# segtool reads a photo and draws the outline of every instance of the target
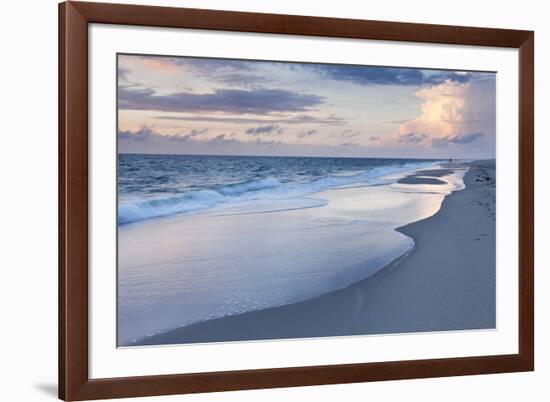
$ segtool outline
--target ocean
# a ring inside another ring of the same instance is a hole
[[[210,319],[302,301],[346,287],[371,275],[412,250],[415,241],[394,229],[436,214],[446,194],[464,187],[462,170],[444,178],[445,185],[410,185],[398,183],[397,179],[411,172],[436,167],[442,162],[435,160],[348,158],[156,155],[120,154],[118,161],[118,346],[138,345],[149,336]]]
[[[248,204],[252,205],[251,201],[260,202],[287,201],[284,208],[310,206],[302,197],[327,189],[341,186],[382,184],[389,181],[382,178],[387,175],[434,165],[435,160],[356,158],[271,157],[239,156],[164,155],[120,154],[118,161],[118,225],[178,214],[199,212],[218,207]]]

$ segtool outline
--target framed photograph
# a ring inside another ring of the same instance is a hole
[[[533,255],[534,32],[526,31],[112,4],[62,2],[59,10],[59,397],[65,401],[526,371],[534,370]]]

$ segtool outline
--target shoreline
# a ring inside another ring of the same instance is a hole
[[[370,276],[413,247],[413,240],[394,229],[430,216],[438,211],[445,196],[463,186],[464,168],[445,176],[446,185],[413,185],[396,183],[397,178],[434,168],[441,170],[439,164],[415,166],[403,166],[368,170],[367,176],[382,177],[380,185],[331,187],[314,193],[310,198],[292,197],[268,202],[264,200],[217,208],[194,214],[180,214],[119,227],[118,302],[118,345],[128,345],[153,335],[211,319],[301,302],[348,286]],[[288,201],[295,205],[300,201],[302,208],[288,210]],[[320,205],[315,208],[304,208],[303,201]]]
[[[415,243],[414,248],[374,274],[344,288],[300,302],[202,321],[152,336],[129,345],[133,346],[295,338],[398,333],[495,328],[495,291],[494,160],[470,162],[470,169],[464,178],[465,189],[446,195],[439,209],[433,216],[401,227],[395,230],[413,239]],[[420,174],[409,175],[402,184],[437,184],[442,174],[431,171],[431,180]],[[440,170],[452,170],[452,165]]]

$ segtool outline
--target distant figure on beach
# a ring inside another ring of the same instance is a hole
[[[452,163],[452,158],[449,158],[449,163]]]

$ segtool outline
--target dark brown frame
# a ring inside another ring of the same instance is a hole
[[[59,397],[67,401],[105,398],[128,397],[344,383],[526,371],[534,371],[534,77],[534,32],[528,31],[403,23],[190,9],[80,2],[66,2],[59,5]],[[304,367],[99,379],[89,379],[88,370],[88,27],[90,23],[183,28],[384,40],[519,48],[519,354],[507,355]]]

